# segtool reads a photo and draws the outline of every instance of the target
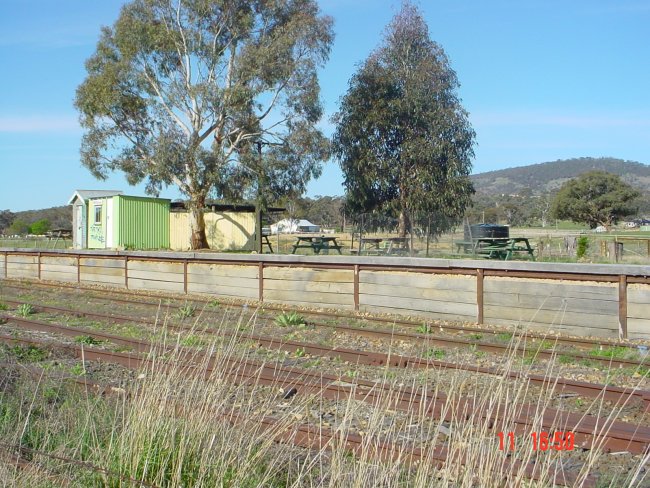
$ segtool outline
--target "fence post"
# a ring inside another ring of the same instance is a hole
[[[264,263],[263,261],[259,261],[258,266],[258,300],[260,303],[263,302],[264,298]]]
[[[627,339],[628,334],[627,327],[627,275],[619,275],[619,291],[618,302],[619,308],[619,339]]]
[[[183,275],[184,282],[183,280],[184,288],[184,293],[187,294],[188,292],[188,260],[184,258],[183,265],[183,270],[184,276]]]
[[[353,289],[353,293],[354,307],[355,311],[358,311],[360,306],[359,299],[359,278],[360,268],[358,264],[354,265]]]
[[[40,282],[41,278],[41,253],[39,250],[38,255],[38,279]]]
[[[126,289],[129,289],[128,278],[128,255],[125,255],[124,262],[124,267],[125,285]]]
[[[484,269],[477,269],[477,324],[484,324]]]

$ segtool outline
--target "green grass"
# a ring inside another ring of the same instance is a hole
[[[510,342],[513,336],[513,334],[508,332],[503,332],[505,333],[500,333],[496,335],[496,339],[500,342]]]
[[[7,305],[4,303],[0,302],[0,311],[5,311],[9,309],[8,305]]]
[[[610,347],[597,347],[588,352],[591,357],[596,357],[612,359],[623,359],[629,356],[631,352],[630,349],[622,346],[614,346]]]
[[[469,339],[476,340],[480,340],[483,338],[483,334],[479,333],[472,333],[467,336]]]

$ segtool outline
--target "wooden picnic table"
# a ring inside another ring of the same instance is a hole
[[[534,253],[534,249],[530,246],[529,239],[524,237],[511,237],[509,238],[479,238],[475,239],[474,253],[489,259],[494,259],[509,260],[514,256],[522,255],[528,257],[535,261]]]
[[[319,253],[324,250],[324,254],[328,254],[330,249],[335,249],[341,254],[342,245],[338,244],[335,236],[322,236],[318,237],[314,236],[296,236],[297,241],[293,246],[292,254],[296,253],[297,249],[304,248],[313,250],[315,254],[321,254]]]
[[[380,247],[380,243],[385,239],[381,238],[373,238],[363,237],[359,239],[359,255],[367,254],[365,255],[374,254],[378,255],[383,253],[383,249]]]
[[[395,237],[387,239],[389,244],[386,250],[386,255],[406,255],[410,254],[409,238],[405,237]]]

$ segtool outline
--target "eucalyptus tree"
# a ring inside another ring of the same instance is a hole
[[[641,193],[625,182],[617,175],[601,171],[590,171],[568,181],[563,184],[552,203],[551,212],[555,219],[568,219],[578,223],[586,223],[592,228],[603,225],[607,230],[622,217],[632,215],[639,210],[635,200]]]
[[[264,162],[254,149],[270,143],[275,149],[263,160],[272,165],[268,177],[277,178],[293,189],[304,187],[306,179],[319,174],[321,161],[327,158],[327,141],[316,127],[322,113],[316,70],[327,60],[333,38],[331,18],[320,15],[316,0],[134,0],[123,7],[115,25],[103,28],[95,52],[86,62],[87,77],[78,88],[75,101],[85,133],[81,145],[81,162],[97,177],[104,180],[110,171],[123,170],[130,185],[146,181],[148,193],[156,194],[166,185],[176,185],[189,200],[192,248],[207,248],[203,211],[207,195],[243,194],[255,179],[267,173],[259,168]]]
[[[383,42],[360,67],[350,81],[348,90],[342,99],[340,109],[334,118],[337,125],[333,139],[333,151],[343,169],[346,194],[346,210],[350,213],[380,212],[399,216],[399,234],[404,237],[412,219],[429,228],[434,235],[442,232],[461,219],[465,209],[470,204],[473,187],[469,179],[475,136],[457,93],[459,82],[442,47],[430,39],[427,25],[417,8],[405,1],[385,32]]]

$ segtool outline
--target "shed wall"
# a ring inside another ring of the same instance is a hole
[[[115,203],[114,214],[114,241],[116,246],[129,249],[166,249],[170,248],[169,229],[169,200],[126,196],[120,195],[113,197]]]
[[[211,249],[224,250],[252,250],[254,246],[253,236],[255,227],[255,217],[253,213],[235,212],[205,212],[205,218],[207,239]],[[170,247],[174,250],[190,250],[190,240],[191,234],[189,220],[189,214],[185,212],[172,212],[169,217],[170,227]]]

